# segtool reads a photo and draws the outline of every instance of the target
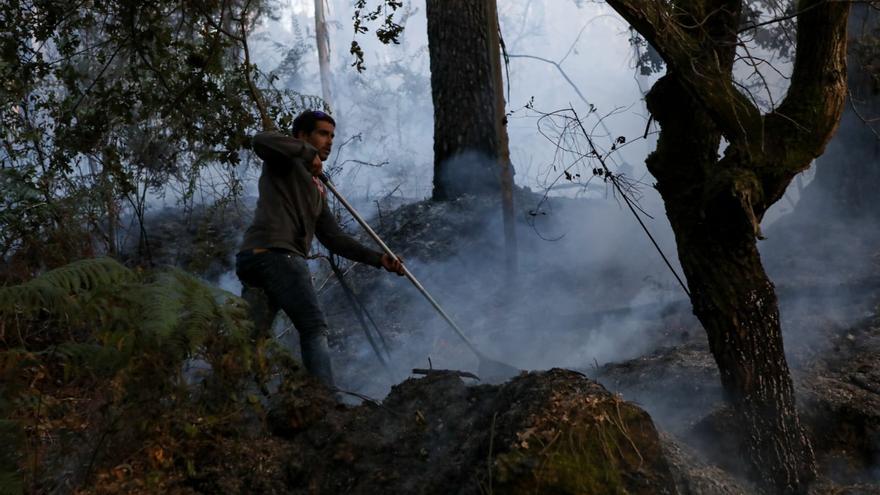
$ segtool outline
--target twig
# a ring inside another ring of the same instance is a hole
[[[372,349],[382,365],[389,373],[391,372],[389,364],[390,358],[390,351],[387,343],[379,328],[363,304],[346,281],[339,266],[333,258],[327,258],[333,272],[337,277],[339,283],[345,295],[355,312],[356,317]],[[385,356],[383,356],[371,333],[367,320],[373,325],[373,330],[377,334],[385,352]]]
[[[603,159],[596,149],[591,138],[584,128],[582,123],[572,105],[570,109],[574,116],[575,121],[580,128],[587,140],[593,153],[595,154],[606,174],[610,179],[614,187],[621,195],[624,201],[629,208],[644,231],[660,255],[664,262],[672,273],[686,294],[690,297],[691,293],[682,279],[674,268],[669,260],[641,218],[629,197],[625,194],[616,177],[608,168]]]
[[[469,372],[457,370],[435,369],[426,369],[416,368],[412,370],[412,374],[429,376],[444,375],[456,376],[462,378],[471,378],[480,381],[480,378],[474,374]]]
[[[488,483],[488,490],[490,495],[494,492],[492,487],[493,481],[492,459],[494,443],[494,439],[495,427],[497,416],[497,410],[493,415],[491,424],[490,429],[489,448],[487,461]]]
[[[400,418],[405,417],[401,413],[389,408],[378,400],[360,393],[341,389],[337,387],[333,387],[332,391],[356,397],[377,407],[381,408],[390,413]]]
[[[848,100],[851,108],[853,112],[859,120],[861,120],[866,127],[874,134],[874,136],[880,139],[880,135],[876,129],[871,125],[871,121],[865,118],[858,109],[857,107],[851,91],[848,90],[849,96]]]

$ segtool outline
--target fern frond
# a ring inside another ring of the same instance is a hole
[[[48,272],[27,283],[43,284],[61,289],[73,294],[92,290],[101,286],[114,286],[124,282],[133,281],[136,277],[133,271],[111,258],[103,257],[99,258],[80,260]]]
[[[219,308],[215,296],[213,288],[207,285],[200,280],[180,270],[174,270],[173,275],[184,289],[183,294],[186,311],[177,325],[177,333],[194,348],[203,344],[209,334],[216,331],[216,324],[219,314]]]
[[[128,296],[131,300],[133,310],[142,314],[135,314],[132,321],[139,322],[139,326],[146,336],[163,340],[170,336],[174,331],[181,314],[187,309],[184,304],[183,289],[173,276],[168,273],[160,273],[150,282],[139,288],[135,288]]]
[[[17,316],[27,318],[33,317],[44,311],[62,317],[75,313],[80,306],[77,301],[79,296],[99,288],[113,287],[125,282],[134,280],[136,276],[133,272],[116,261],[109,258],[96,258],[77,261],[38,276],[27,282],[14,286],[0,288],[0,321]]]

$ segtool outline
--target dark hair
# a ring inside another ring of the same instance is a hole
[[[316,110],[306,110],[294,119],[292,131],[294,136],[295,136],[301,132],[307,134],[309,134],[315,130],[317,121],[323,121],[328,122],[335,127],[337,122],[328,114],[322,111]]]

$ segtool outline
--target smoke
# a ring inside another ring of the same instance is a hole
[[[680,304],[683,293],[628,209],[613,199],[547,198],[525,191],[516,195],[518,255],[518,273],[512,280],[505,270],[505,247],[500,209],[497,199],[466,197],[453,202],[405,207],[383,220],[399,229],[388,242],[403,255],[409,268],[484,354],[525,370],[558,367],[582,369],[641,355],[669,336],[658,326],[669,303]],[[408,281],[384,274],[377,275],[379,282],[367,281],[363,292],[387,330],[396,335],[394,379],[408,376],[411,369],[432,367],[477,371],[478,360]],[[338,308],[327,311],[363,344],[347,355],[345,367],[354,369],[349,386],[383,396],[393,382],[383,373],[363,371],[378,364],[363,337],[354,335],[351,313],[340,308],[342,299],[337,295],[324,300]],[[655,192],[645,192],[640,206],[655,216],[646,220],[669,258],[676,259],[672,235]],[[353,363],[354,356],[368,358],[368,363]]]
[[[629,211],[607,182],[595,178],[585,187],[590,168],[574,171],[582,176],[569,181],[563,173],[576,159],[559,152],[559,128],[538,113],[573,107],[580,114],[597,147],[606,152],[622,135],[626,144],[608,159],[612,171],[641,182],[639,206],[654,218],[642,217],[678,273],[676,246],[661,203],[643,163],[654,144],[655,125],[649,126],[641,94],[661,75],[636,76],[627,26],[603,4],[587,4],[576,10],[567,2],[509,2],[501,6],[501,25],[509,55],[530,55],[510,58],[508,103],[511,150],[517,184],[530,189],[516,196],[519,265],[516,283],[507,278],[500,207],[492,199],[468,198],[450,203],[406,207],[392,214],[388,205],[417,202],[430,195],[433,159],[433,126],[423,1],[414,1],[400,46],[381,46],[370,36],[357,36],[366,53],[367,72],[359,74],[349,67],[346,49],[332,52],[337,137],[331,164],[338,187],[365,213],[383,212],[369,221],[399,235],[388,242],[406,258],[406,264],[484,354],[523,369],[574,368],[596,375],[603,365],[638,358],[666,346],[692,346],[705,356],[705,339],[677,282]],[[792,216],[808,188],[820,186],[809,174],[799,179],[765,217],[764,230],[769,240],[758,242],[766,268],[777,287],[788,359],[794,368],[806,367],[831,351],[831,338],[869,313],[869,290],[853,282],[878,271],[876,226],[852,220],[836,208],[811,208],[808,218]],[[335,336],[335,365],[342,387],[380,398],[418,366],[477,371],[478,360],[405,279],[357,268],[350,273],[393,349],[390,370],[381,367],[342,297],[330,286],[322,299]],[[660,392],[642,395],[646,409],[671,425],[693,420],[674,408],[679,396],[663,393],[677,389],[704,410],[718,395],[718,387],[694,392],[688,370],[667,378]],[[293,9],[262,27],[272,43],[254,43],[259,65],[269,70],[280,62],[284,47],[294,42],[290,19],[296,15],[300,26],[310,26],[310,2],[293,2]],[[350,4],[330,1],[331,43],[335,48],[351,45]],[[305,60],[297,91],[319,94],[316,60]],[[787,78],[770,72],[763,103],[778,102],[786,88]],[[835,163],[852,154],[862,156],[865,148],[830,144],[823,162]],[[737,67],[743,80],[753,76],[750,68]],[[783,62],[775,67],[787,75],[791,65]],[[699,372],[714,380],[704,364]]]
[[[499,5],[501,27],[508,53],[539,58],[511,57],[504,73],[509,76],[507,98],[511,151],[519,185],[540,188],[555,147],[536,132],[535,119],[522,110],[528,101],[547,111],[574,105],[586,116],[591,108],[595,109],[586,127],[593,128],[600,116],[606,121],[595,129],[605,149],[620,135],[642,135],[648,118],[641,101],[643,88],[660,75],[634,77],[635,48],[630,44],[627,25],[604,4],[587,4],[578,9],[566,2],[510,2]],[[421,199],[430,195],[433,166],[433,116],[424,0],[412,0],[398,10],[397,20],[406,23],[399,44],[387,46],[379,43],[371,33],[354,35],[350,20],[354,12],[350,2],[328,1],[330,26],[332,80],[334,87],[333,109],[338,125],[332,166],[338,167],[336,183],[353,198],[368,192],[375,198],[390,194],[409,199]],[[314,2],[298,0],[279,10],[275,19],[265,19],[252,44],[253,57],[265,73],[280,67],[286,55],[304,41],[313,46]],[[321,94],[316,49],[304,53],[296,87],[287,88],[306,94]],[[642,142],[623,149],[616,159],[644,170],[643,159],[651,144]],[[367,71],[359,73],[351,66],[352,57],[347,50],[354,38],[364,50]],[[602,50],[596,50],[596,40],[601,40]],[[482,109],[462,109],[476,113]],[[557,63],[557,67],[541,58]]]

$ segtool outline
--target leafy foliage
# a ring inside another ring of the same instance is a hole
[[[81,260],[0,292],[0,442],[17,447],[0,457],[0,490],[15,492],[24,487],[40,492],[88,484],[97,471],[99,480],[113,481],[100,473],[113,454],[111,468],[123,460],[146,473],[193,470],[198,451],[212,437],[232,432],[263,414],[259,399],[251,391],[280,370],[297,371],[290,358],[271,341],[252,342],[244,301],[176,269],[147,272],[132,271],[109,258]],[[83,466],[79,471],[65,473],[62,465]]]
[[[236,0],[174,2],[167,0],[146,3],[125,0],[70,2],[31,1],[5,2],[0,7],[0,22],[11,28],[0,33],[0,121],[2,125],[0,153],[0,179],[5,191],[0,218],[0,255],[16,270],[8,280],[19,281],[37,273],[98,252],[115,253],[121,221],[130,214],[142,224],[148,196],[172,196],[187,206],[206,193],[200,186],[206,176],[223,182],[227,187],[207,191],[207,200],[220,200],[240,193],[240,150],[249,147],[249,136],[261,127],[255,92],[264,94],[266,114],[284,131],[303,106],[314,106],[314,101],[290,90],[277,90],[271,85],[275,77],[261,74],[247,57],[248,34],[270,9],[267,1],[240,2]]]
[[[403,25],[396,22],[394,16],[397,10],[403,6],[403,2],[399,0],[381,0],[374,9],[367,9],[367,0],[356,0],[353,18],[354,35],[367,33],[370,29],[365,25],[383,19],[381,24],[376,30],[377,39],[384,44],[398,44],[400,36],[404,29]],[[350,53],[355,56],[355,60],[351,65],[356,68],[359,73],[367,69],[364,62],[364,52],[356,40],[351,41]]]

